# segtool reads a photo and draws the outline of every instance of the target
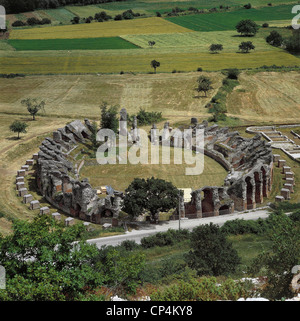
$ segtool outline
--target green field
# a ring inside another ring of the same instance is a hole
[[[250,19],[256,21],[263,21],[265,22],[279,20],[289,20],[291,21],[294,16],[291,12],[291,5],[280,5],[282,6],[272,7],[255,8],[247,10],[240,10],[228,12],[221,12],[209,14],[202,14],[181,16],[171,17],[166,19],[183,27],[196,31],[213,31],[234,30],[236,25],[240,20],[245,19]]]
[[[223,52],[237,52],[239,44],[245,39],[240,37],[233,31],[217,31],[215,32],[196,32],[184,33],[162,34],[140,35],[130,35],[122,36],[122,38],[127,40],[140,47],[145,48],[150,48],[148,42],[149,41],[155,41],[154,48],[183,48],[190,47],[197,48],[201,52],[208,52],[209,47],[212,43],[219,44],[223,44]],[[251,37],[251,40],[255,46],[255,51],[273,51],[278,49],[269,45],[265,40],[265,31],[258,33],[255,37]],[[269,29],[267,33],[271,33]]]
[[[119,37],[103,37],[103,38],[63,39],[54,39],[32,40],[9,40],[7,41],[9,45],[20,51],[51,50],[94,50],[117,49],[135,49],[139,47]]]

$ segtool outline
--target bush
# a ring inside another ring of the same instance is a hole
[[[196,270],[198,275],[210,275],[214,276],[223,275],[227,275],[235,272],[237,267],[241,262],[237,252],[232,245],[227,239],[225,234],[218,225],[210,223],[211,224],[201,225],[195,228],[191,234],[191,251],[186,255],[186,260],[189,267]]]
[[[197,70],[198,72],[202,72],[204,70],[200,67],[198,67]]]
[[[247,9],[251,9],[252,7],[251,3],[249,3],[243,6],[245,7],[243,8]]]
[[[269,24],[267,23],[263,23],[262,26],[264,28],[268,28],[269,26]]]
[[[184,229],[178,230],[172,230],[170,229],[166,232],[160,232],[148,237],[143,238],[141,241],[141,246],[144,248],[151,248],[157,246],[161,247],[164,246],[173,245],[183,240],[188,239],[190,235],[189,231]]]
[[[14,27],[20,27],[28,25],[24,22],[20,20],[18,20],[12,23],[13,28]]]
[[[283,41],[283,37],[276,31],[272,31],[269,35],[269,36],[266,37],[266,42],[273,46],[278,47],[280,47],[282,45]]]
[[[219,285],[215,277],[203,277],[199,279],[194,278],[188,281],[189,282],[181,280],[175,283],[161,289],[158,289],[151,294],[150,295],[152,301],[207,301],[228,300],[232,300],[234,301],[241,297],[247,297],[247,291],[244,283],[233,281],[235,280],[227,279]]]
[[[260,219],[256,221],[239,219],[237,219],[230,221],[226,221],[224,225],[221,228],[222,232],[223,232],[227,235],[231,234],[235,235],[248,234],[248,233],[255,234],[261,234],[267,231],[268,227],[268,225],[267,221]]]
[[[27,24],[31,26],[35,25],[40,24],[40,20],[36,18],[32,17],[27,19]]]
[[[163,120],[162,113],[160,112],[148,112],[142,109],[140,109],[140,110],[136,116],[137,117],[138,125],[142,126],[145,125],[151,125],[151,124],[159,122]],[[134,115],[128,117],[129,122],[133,122]]]
[[[114,20],[117,21],[124,19],[123,18],[121,14],[119,14],[115,16]]]
[[[230,79],[238,79],[239,73],[240,75],[240,71],[239,70],[235,68],[236,69],[228,69],[227,72],[227,78]]]

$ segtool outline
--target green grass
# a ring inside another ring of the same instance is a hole
[[[135,49],[139,47],[119,37],[104,37],[102,38],[94,38],[72,39],[52,39],[30,40],[8,40],[8,44],[13,47],[18,51],[53,50],[94,50],[117,49]]]
[[[238,36],[234,31],[216,31],[212,32],[195,32],[185,33],[163,34],[139,35],[128,35],[121,37],[143,48],[148,48],[150,53],[153,49],[148,46],[148,41],[155,41],[154,48],[160,49],[171,48],[185,48],[190,47],[197,48],[201,52],[208,52],[209,48],[212,43],[223,45],[223,50],[221,54],[224,52],[237,52],[239,48],[239,44],[246,38]],[[272,51],[276,50],[275,47],[270,46],[265,40],[265,36],[269,34],[270,30],[268,32],[264,30],[259,32],[255,37],[251,37],[251,40],[255,46],[255,51],[264,51],[268,50]]]
[[[221,12],[209,14],[202,14],[181,16],[166,18],[166,19],[183,27],[196,31],[213,31],[234,30],[236,25],[240,20],[245,19],[250,19],[256,21],[264,21],[287,20],[291,20],[294,16],[291,12],[292,5],[280,5],[282,6],[273,7],[255,8],[247,10],[243,9],[229,12]]]

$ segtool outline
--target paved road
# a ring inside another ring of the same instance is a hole
[[[115,246],[126,240],[132,240],[139,243],[143,237],[149,236],[158,232],[163,232],[169,229],[179,229],[179,221],[168,221],[161,224],[155,225],[144,226],[139,229],[141,230],[134,230],[123,235],[113,236],[109,237],[105,237],[94,239],[88,240],[89,243],[94,244],[99,248],[105,245],[111,245]],[[220,226],[224,224],[226,221],[235,219],[256,220],[259,218],[267,218],[269,211],[266,209],[262,209],[258,210],[245,213],[238,212],[231,214],[219,216],[203,218],[199,219],[185,219],[180,221],[180,225],[182,229],[187,229],[191,230],[197,226],[205,224],[209,224],[211,222]]]

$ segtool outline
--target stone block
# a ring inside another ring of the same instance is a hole
[[[18,194],[21,198],[22,197],[27,194],[28,194],[28,192],[27,188],[20,188],[22,189],[18,190]]]
[[[28,159],[30,160],[26,160],[26,165],[33,166],[34,164],[34,159]]]
[[[284,166],[285,166],[286,162],[286,160],[281,159],[279,160],[278,161],[278,167],[281,168]]]
[[[50,209],[47,207],[43,207],[41,208],[40,209],[40,213],[41,215],[50,214]]]
[[[295,183],[294,178],[286,178],[286,183],[290,184],[295,185]]]
[[[291,167],[287,166],[283,166],[283,168],[282,173],[285,174],[287,172],[291,172]]]
[[[294,193],[293,186],[293,184],[291,184],[285,183],[283,187],[290,190],[291,193]]]
[[[31,157],[35,160],[37,160],[39,158],[38,153],[33,154],[33,157]]]
[[[281,191],[281,197],[282,195],[285,199],[286,200],[290,199],[290,190],[285,188],[282,188]]]
[[[39,201],[35,200],[34,200],[30,202],[30,209],[32,210],[39,209],[40,208],[40,204]]]
[[[17,177],[24,177],[26,175],[26,171],[23,169],[19,170],[17,172]]]
[[[24,177],[22,176],[20,177],[16,177],[16,183],[20,182],[24,182]]]
[[[274,163],[279,161],[280,157],[280,155],[278,154],[273,154],[273,161]]]
[[[17,182],[16,185],[16,189],[19,190],[23,188],[25,188],[25,183],[23,182]]]
[[[282,202],[286,199],[282,196],[276,196],[275,199],[276,202]]]
[[[33,202],[33,196],[31,194],[27,194],[23,196],[23,203],[27,204],[31,202],[32,200]]]
[[[61,219],[61,214],[57,212],[53,213],[52,214],[52,218],[54,218],[56,220],[60,221]]]
[[[294,178],[294,173],[292,172],[286,172],[285,175],[286,180],[288,178]]]
[[[70,226],[75,224],[75,219],[71,217],[69,217],[65,219],[65,226]]]
[[[21,170],[22,169],[26,171],[30,170],[29,169],[29,165],[25,165],[21,166]]]

